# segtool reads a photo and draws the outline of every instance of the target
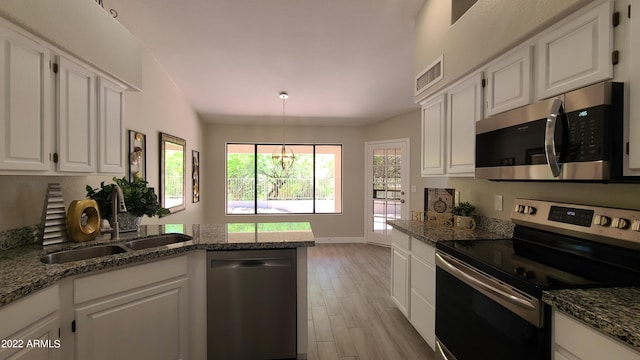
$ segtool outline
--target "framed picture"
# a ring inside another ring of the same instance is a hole
[[[129,164],[128,171],[128,181],[133,181],[136,177],[146,181],[146,134],[133,130],[128,130],[129,136],[128,160]]]
[[[451,223],[452,219],[451,210],[453,207],[455,189],[431,188],[425,188],[425,207],[424,212],[426,215],[427,221],[447,226]]]
[[[195,203],[199,202],[200,195],[199,186],[199,151],[196,150],[192,150],[192,202]]]
[[[186,142],[184,139],[164,133],[160,133],[160,199],[161,205],[172,213],[186,209]]]

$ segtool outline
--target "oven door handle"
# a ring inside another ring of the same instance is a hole
[[[529,311],[535,311],[537,308],[532,302],[518,294],[519,293],[499,289],[479,279],[483,275],[471,273],[460,268],[444,258],[440,253],[436,253],[436,264],[442,267],[448,272],[462,281],[492,294],[510,303]]]
[[[555,130],[557,119],[560,115],[562,106],[562,102],[560,99],[556,98],[551,105],[550,112],[547,118],[545,132],[545,153],[548,164],[554,178],[556,178],[560,175],[561,171],[560,165],[557,160],[555,146],[556,148],[555,139]]]

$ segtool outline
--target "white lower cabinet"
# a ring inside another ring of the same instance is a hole
[[[60,359],[60,349],[63,345],[59,336],[60,325],[59,306],[59,291],[58,286],[54,285],[1,308],[0,313],[0,359],[20,359],[25,360],[36,359],[51,360]]]
[[[582,323],[577,320],[558,311],[553,310],[553,360],[598,360],[605,359],[628,360],[640,360],[640,353],[633,350],[629,347],[610,338],[591,327]]]
[[[409,319],[412,324],[433,350],[435,347],[435,253],[435,248],[420,241],[412,239],[411,264],[410,272],[411,276],[411,282],[410,316]]]
[[[392,265],[391,270],[392,292],[391,297],[393,301],[431,348],[435,350],[435,248],[395,229],[392,233]]]
[[[74,279],[74,302],[76,359],[189,359],[189,347],[188,266],[187,255],[169,259]]]
[[[392,270],[391,289],[392,289],[391,298],[405,316],[409,316],[409,256],[407,252],[398,247],[392,246],[392,262],[391,266]]]

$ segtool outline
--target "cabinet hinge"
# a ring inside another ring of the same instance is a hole
[[[56,75],[58,72],[58,65],[57,63],[53,63],[53,71]]]
[[[481,83],[481,87],[484,88],[486,87],[487,83],[486,79],[482,79]]]
[[[74,319],[71,324],[71,331],[75,333],[76,331],[76,322]]]
[[[56,152],[57,153],[53,153],[53,161],[54,163],[58,163],[59,157],[58,153]]]
[[[613,27],[617,27],[620,23],[620,12],[614,12],[612,15],[612,23]]]
[[[631,5],[628,5],[628,18],[631,18]]]
[[[611,60],[613,65],[617,65],[619,62],[619,52],[620,51],[616,50],[612,52],[612,58]]]
[[[630,153],[629,149],[630,147],[629,142],[627,142],[626,145],[626,155],[629,155]]]

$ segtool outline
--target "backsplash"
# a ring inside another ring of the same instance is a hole
[[[40,225],[34,225],[10,230],[0,231],[0,251],[8,250],[17,247],[30,244],[35,244],[38,242],[38,238],[40,230]]]

